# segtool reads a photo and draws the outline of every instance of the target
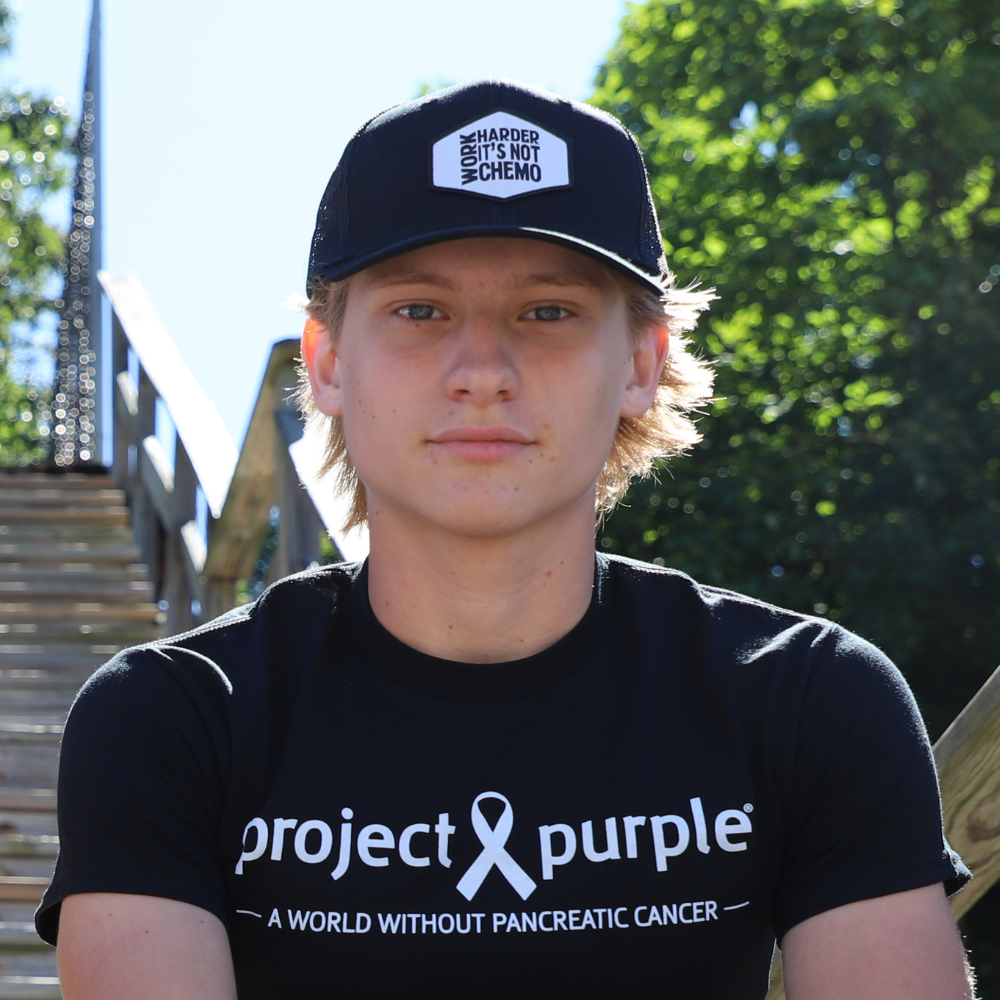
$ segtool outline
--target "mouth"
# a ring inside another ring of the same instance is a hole
[[[430,444],[451,455],[470,461],[497,461],[520,454],[533,443],[530,437],[517,429],[505,426],[467,426],[451,428],[435,435],[430,439]]]

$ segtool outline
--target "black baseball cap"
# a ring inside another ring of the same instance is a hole
[[[308,268],[308,285],[320,277],[338,281],[389,257],[435,242],[474,236],[517,236],[552,241],[596,258],[661,293],[669,273],[642,156],[632,135],[613,117],[597,109],[515,81],[486,79],[445,89],[389,109],[367,122],[350,140],[328,184],[319,208]]]

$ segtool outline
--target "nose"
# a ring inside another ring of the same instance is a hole
[[[519,383],[511,341],[500,322],[489,316],[468,317],[456,332],[446,378],[446,390],[449,396],[458,401],[483,407],[512,399],[517,395]]]

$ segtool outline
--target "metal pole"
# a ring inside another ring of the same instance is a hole
[[[106,390],[103,383],[102,304],[98,275],[101,264],[100,110],[100,0],[93,0],[90,37],[81,119],[75,143],[77,158],[71,221],[67,241],[67,258],[53,400],[52,460],[57,467],[102,465],[102,409]]]
[[[91,228],[90,291],[89,327],[90,331],[90,361],[86,368],[92,370],[91,379],[93,383],[91,421],[93,428],[91,454],[94,465],[106,464],[103,445],[105,409],[110,401],[110,386],[106,384],[103,295],[97,277],[103,266],[103,244],[102,231],[103,209],[102,175],[101,22],[100,0],[93,0],[85,87],[92,95],[93,118],[90,157],[93,163],[93,224]]]

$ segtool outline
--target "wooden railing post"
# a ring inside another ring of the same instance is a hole
[[[110,389],[113,401],[113,472],[121,488],[125,491],[127,502],[133,503],[133,487],[129,465],[129,446],[137,440],[136,420],[138,415],[137,387],[133,385],[128,373],[128,342],[117,315],[112,311],[112,360]]]
[[[182,529],[196,518],[196,503],[197,477],[183,443],[178,435],[176,439],[172,495],[170,499],[170,523],[165,525],[167,536],[164,566],[164,596],[169,604],[167,612],[167,629],[171,634],[189,630],[194,623],[191,604],[195,592],[188,570],[189,559]]]
[[[144,368],[140,364],[138,378],[136,433],[136,461],[134,487],[132,500],[133,518],[133,532],[158,595],[162,593],[162,561],[164,529],[159,522],[153,501],[143,483],[143,466],[148,462],[147,441],[155,441],[156,403],[156,390]]]
[[[275,436],[275,464],[277,484],[277,500],[280,511],[280,520],[278,530],[278,545],[269,578],[276,579],[305,569],[320,560],[320,532],[324,530],[322,522],[300,480],[289,452],[290,447],[302,438],[304,429],[297,407],[291,399],[290,394],[296,383],[296,371],[290,362],[277,369],[274,387],[274,418],[277,430]]]

